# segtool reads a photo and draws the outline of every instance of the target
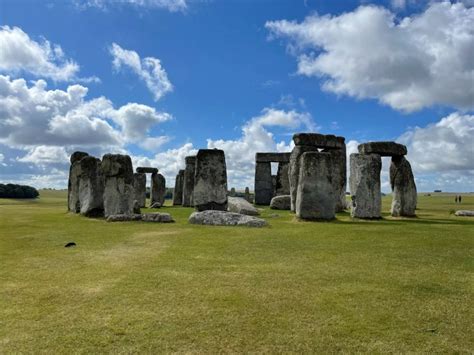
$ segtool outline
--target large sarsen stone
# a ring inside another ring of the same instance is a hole
[[[380,141],[376,142],[369,142],[358,145],[358,150],[360,154],[378,154],[381,156],[399,156],[407,154],[407,150],[406,146],[392,141]]]
[[[262,227],[267,225],[266,221],[260,218],[255,217],[231,212],[211,210],[207,210],[205,211],[192,213],[189,219],[189,223],[194,224],[206,225],[227,226],[237,226],[258,227]]]
[[[186,163],[184,175],[183,192],[182,205],[185,207],[193,207],[193,196],[194,184],[195,166],[196,156],[186,156],[185,159],[185,165]]]
[[[271,210],[272,209],[281,210],[290,210],[291,208],[291,196],[289,195],[279,195],[281,196],[276,196],[272,198],[270,205]]]
[[[258,211],[253,205],[243,198],[239,197],[228,197],[228,211],[237,213],[242,214],[254,216],[259,215]]]
[[[134,187],[135,195],[134,199],[137,201],[138,205],[140,208],[144,208],[146,203],[146,174],[144,173],[134,173],[134,184],[133,182]]]
[[[151,187],[150,202],[150,206],[158,202],[162,207],[164,205],[166,190],[166,181],[163,175],[158,173],[154,174],[151,175]]]
[[[184,170],[179,170],[178,174],[176,175],[175,186],[173,194],[173,205],[182,205],[183,195],[184,174]]]
[[[414,178],[410,164],[404,156],[393,156],[390,168],[390,181],[393,193],[391,209],[391,215],[396,217],[399,216],[406,216],[410,217],[415,216],[415,212],[417,203],[417,191]]]
[[[104,203],[103,199],[104,187],[104,178],[101,171],[101,163],[100,159],[90,156],[86,156],[79,161],[81,173],[79,181],[79,189],[80,213],[86,216],[93,217],[103,216],[104,212]]]

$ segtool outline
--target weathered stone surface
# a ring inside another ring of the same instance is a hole
[[[215,149],[200,149],[196,157],[193,199],[195,208],[199,211],[210,210],[216,210],[227,211],[227,176],[225,155],[223,150]]]
[[[251,204],[243,198],[237,197],[228,197],[228,211],[237,213],[242,214],[254,216],[259,215],[259,213],[257,209]]]
[[[456,217],[457,216],[474,217],[474,210],[459,210],[455,212]]]
[[[206,225],[231,226],[262,227],[267,225],[266,221],[260,218],[240,214],[232,212],[209,210],[205,211],[192,213],[189,219],[189,223],[193,224]]]
[[[133,174],[132,161],[128,155],[111,154],[107,154],[102,157],[101,171],[105,178],[104,201],[104,211],[105,217],[113,215],[122,215],[120,214],[131,215],[133,212],[133,204],[135,193],[133,186]]]
[[[357,218],[381,218],[381,187],[380,183],[381,157],[377,154],[357,154],[355,153],[350,155],[350,187],[352,203],[351,210],[351,216]]]
[[[358,145],[358,150],[360,154],[377,154],[381,156],[399,156],[407,154],[407,150],[406,146],[392,141],[381,141],[377,142],[369,142]]]
[[[152,174],[151,177],[151,186],[150,201],[150,205],[155,204],[153,203],[159,202],[162,207],[164,205],[166,190],[166,181],[163,175],[158,173],[156,174]]]
[[[178,174],[177,174],[175,182],[175,186],[173,194],[173,205],[182,205],[183,199],[183,194],[184,174],[184,170],[179,170]]]
[[[333,189],[335,198],[335,208],[336,212],[340,212],[344,211],[347,207],[346,195],[347,175],[346,150],[345,143],[341,149],[326,149],[322,151],[331,154],[333,166],[331,170],[332,178]]]
[[[335,201],[332,182],[332,174],[331,170],[333,166],[331,154],[322,152],[306,152],[301,156],[300,171],[295,210],[297,217],[310,220],[329,220],[335,218]]]
[[[141,215],[141,220],[145,222],[166,223],[171,223],[175,222],[171,215],[168,213],[147,213]]]
[[[147,167],[137,167],[136,170],[137,173],[144,173],[157,174],[159,170],[157,168]]]
[[[326,135],[315,133],[298,133],[293,135],[293,140],[296,145],[305,146],[311,146],[319,148],[336,149],[342,149],[345,143],[345,138],[333,135]]]
[[[111,215],[107,216],[106,221],[109,222],[117,222],[136,221],[141,221],[142,219],[142,215],[140,214],[117,214],[115,215]]]
[[[160,202],[156,202],[150,205],[151,210],[152,209],[157,209],[162,207],[161,203]]]
[[[289,172],[289,162],[285,163],[279,163],[278,168],[275,185],[275,196],[284,195],[289,195],[290,193]]]
[[[133,213],[136,214],[141,214],[141,209],[138,201],[136,200],[134,200],[133,205]]]
[[[80,165],[81,172],[79,180],[79,190],[80,212],[82,214],[89,217],[94,217],[103,216],[104,212],[104,202],[103,198],[105,182],[101,170],[101,163],[100,159],[90,156],[86,156],[75,163]]]
[[[185,159],[186,166],[185,167],[184,177],[183,190],[183,194],[182,205],[186,207],[193,207],[193,199],[194,181],[196,156],[186,156]]]
[[[234,187],[232,187],[229,193],[230,198],[231,197],[235,197],[236,195],[236,191]]]
[[[265,153],[259,152],[261,153],[256,153],[255,159],[257,164],[258,163],[273,162],[284,163],[288,163],[290,158],[290,152],[286,153],[270,152]]]
[[[146,203],[146,174],[144,173],[134,173],[133,177],[134,195],[134,199],[137,200],[139,208],[144,208]]]
[[[413,174],[410,163],[408,161],[404,156],[393,156],[390,168],[390,181],[393,192],[391,210],[391,215],[395,217],[402,216],[410,217],[415,216],[416,212],[415,213],[417,202],[417,191]]]
[[[288,171],[289,175],[289,179],[291,200],[291,211],[295,211],[298,184],[300,167],[300,158],[303,153],[308,152],[314,151],[318,152],[318,148],[314,146],[302,145],[296,145],[291,152],[289,169]]]
[[[75,151],[77,152],[73,152],[70,157],[70,163],[72,164],[77,161],[79,161],[83,158],[89,155],[88,153],[79,151]]]
[[[273,196],[273,183],[271,171],[271,162],[265,162],[263,163],[256,163],[255,176],[255,204],[260,205],[269,205],[270,201]]]
[[[290,210],[291,208],[291,195],[279,195],[281,196],[276,196],[272,198],[270,205],[271,210],[272,209],[281,210]]]
[[[245,190],[245,197],[246,201],[249,201],[247,202],[252,203],[251,198],[249,187],[246,187]]]
[[[80,160],[75,159],[73,163],[71,164],[69,172],[68,187],[68,211],[76,213],[80,212],[79,188],[79,186],[81,171]],[[70,161],[73,161],[72,157]]]

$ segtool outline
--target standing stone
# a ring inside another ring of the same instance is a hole
[[[194,184],[195,166],[196,156],[186,156],[185,161],[186,165],[184,174],[183,193],[182,205],[185,207],[193,207],[193,196]]]
[[[340,212],[344,211],[347,207],[346,198],[347,177],[346,154],[346,148],[345,143],[341,149],[335,149],[331,150],[327,149],[323,150],[323,152],[328,152],[332,157],[333,168],[331,169],[332,177],[333,188],[335,199],[335,206],[336,212]]]
[[[276,191],[277,179],[277,175],[272,175],[272,197],[276,195]]]
[[[273,196],[273,182],[271,172],[271,162],[257,162],[255,172],[255,204],[260,205],[269,205],[270,202]]]
[[[250,203],[252,203],[251,198],[249,187],[246,187],[245,190],[245,199]]]
[[[174,206],[178,205],[182,205],[183,195],[184,174],[184,170],[179,170],[178,174],[177,174],[175,182],[175,186],[173,194],[173,204]]]
[[[166,181],[163,175],[158,173],[153,173],[151,176],[151,184],[150,205],[152,205],[156,203],[159,203],[161,207],[162,206],[164,205],[166,190]]]
[[[224,150],[214,149],[200,149],[196,157],[194,185],[194,205],[198,211],[211,210],[216,210],[227,211],[227,176]]]
[[[410,163],[408,161],[404,156],[393,156],[392,159],[390,169],[390,181],[393,193],[391,209],[391,215],[396,217],[401,216],[406,216],[410,217],[415,216],[415,211],[417,203],[417,191]]]
[[[275,196],[285,195],[289,195],[290,194],[289,173],[288,175],[289,167],[289,163],[284,162],[280,162],[278,165],[278,169],[277,173],[275,191]]]
[[[77,151],[71,155],[70,159],[71,167],[70,165],[68,184],[68,211],[76,213],[80,212],[79,187],[79,181],[81,173],[80,160],[89,155],[88,153]]]
[[[304,219],[315,220],[330,220],[335,218],[335,201],[332,182],[332,175],[331,170],[333,165],[332,161],[332,157],[330,153],[318,152],[306,152],[301,156],[300,167],[300,173],[298,181],[298,186],[295,210],[297,217]]]
[[[104,202],[104,211],[105,217],[112,215],[133,215],[133,205],[135,192],[133,186],[133,171],[131,158],[127,155],[113,154],[105,154],[102,160],[101,169],[105,179]]]
[[[229,193],[230,198],[231,197],[235,197],[236,195],[236,189],[233,187],[232,187]]]
[[[312,152],[310,151],[316,152],[318,151],[317,147],[313,146],[305,145],[296,145],[293,149],[290,156],[290,164],[288,172],[289,176],[290,191],[291,199],[291,211],[295,211],[296,207],[296,203],[298,184],[300,168],[300,158],[304,152],[308,152]]]
[[[350,155],[350,187],[352,203],[351,210],[351,216],[357,218],[381,218],[381,186],[380,182],[381,158],[379,154],[357,154],[355,153]]]
[[[134,198],[137,202],[140,208],[144,208],[146,203],[146,174],[144,173],[134,173],[133,177],[134,179],[133,183],[135,196]]]
[[[79,181],[79,189],[80,211],[81,214],[89,217],[96,217],[103,216],[104,212],[104,203],[103,199],[104,187],[104,178],[101,171],[101,163],[100,159],[90,156],[86,156],[79,161],[81,173]]]

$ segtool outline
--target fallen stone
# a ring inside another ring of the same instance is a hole
[[[115,215],[109,215],[106,219],[107,222],[117,222],[136,221],[141,221],[142,219],[142,215],[140,214],[119,214]]]
[[[403,156],[393,156],[390,168],[390,181],[393,193],[392,198],[391,211],[391,215],[395,217],[402,216],[412,217],[416,215],[417,197],[417,190],[411,166],[407,159]]]
[[[382,141],[378,142],[370,142],[361,144],[357,147],[360,154],[377,154],[381,156],[399,156],[407,154],[407,150],[406,146],[392,141]]]
[[[155,173],[151,175],[151,185],[150,200],[150,204],[152,205],[157,202],[160,203],[160,207],[164,205],[166,190],[166,181],[163,175],[158,173]]]
[[[351,207],[351,216],[357,218],[365,218],[369,219],[381,217],[381,194],[380,173],[382,164],[380,155],[376,154],[357,154],[355,153],[350,155],[350,187],[352,204]]]
[[[225,155],[223,150],[215,149],[200,149],[196,156],[194,181],[193,200],[195,208],[199,211],[210,210],[216,210],[227,211],[227,176]]]
[[[182,205],[185,207],[193,207],[193,199],[194,181],[196,156],[188,156],[184,158],[186,166],[185,167],[183,187],[183,192]]]
[[[147,167],[137,167],[136,170],[137,173],[146,173],[157,174],[159,170],[157,168]]]
[[[310,220],[330,220],[335,218],[335,201],[332,180],[332,158],[330,153],[318,152],[306,152],[301,156],[300,171],[295,210],[297,217]]]
[[[259,215],[259,213],[257,209],[251,204],[243,198],[237,197],[228,197],[228,211],[246,215],[254,216]]]
[[[474,210],[459,210],[454,213],[456,214],[454,215],[459,216],[474,217]]]
[[[137,200],[138,204],[140,208],[144,208],[146,203],[146,174],[144,173],[134,173],[133,177],[134,195],[134,199]]]
[[[184,170],[179,170],[179,171],[176,177],[175,183],[175,187],[173,193],[173,204],[174,206],[178,205],[182,205],[183,199],[183,194],[184,174]]]
[[[276,196],[272,198],[270,205],[271,210],[272,209],[281,210],[290,210],[291,208],[291,196],[289,195],[279,195],[281,196]]]
[[[329,149],[342,149],[345,144],[345,138],[333,135],[326,135],[315,133],[298,133],[293,135],[293,140],[296,145],[305,146],[311,146],[324,149],[324,148]]]
[[[171,215],[168,213],[147,213],[141,215],[141,220],[145,222],[166,223],[171,223],[175,222]]]
[[[105,182],[101,170],[101,163],[100,159],[90,156],[86,156],[75,164],[80,164],[79,193],[80,209],[80,213],[88,217],[99,217],[104,215],[104,202],[103,198]]]
[[[149,207],[152,209],[157,209],[162,207],[161,203],[160,202],[156,202],[154,203]]]
[[[193,212],[189,218],[189,223],[193,224],[206,225],[229,226],[237,226],[258,227],[262,227],[267,225],[266,221],[260,218],[240,214],[232,212],[221,211],[213,210],[206,210],[208,211],[197,212]]]

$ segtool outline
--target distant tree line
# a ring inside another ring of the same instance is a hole
[[[24,185],[10,184],[0,184],[0,198],[19,198],[17,199],[26,198],[36,198],[39,196],[39,192],[33,187]]]

